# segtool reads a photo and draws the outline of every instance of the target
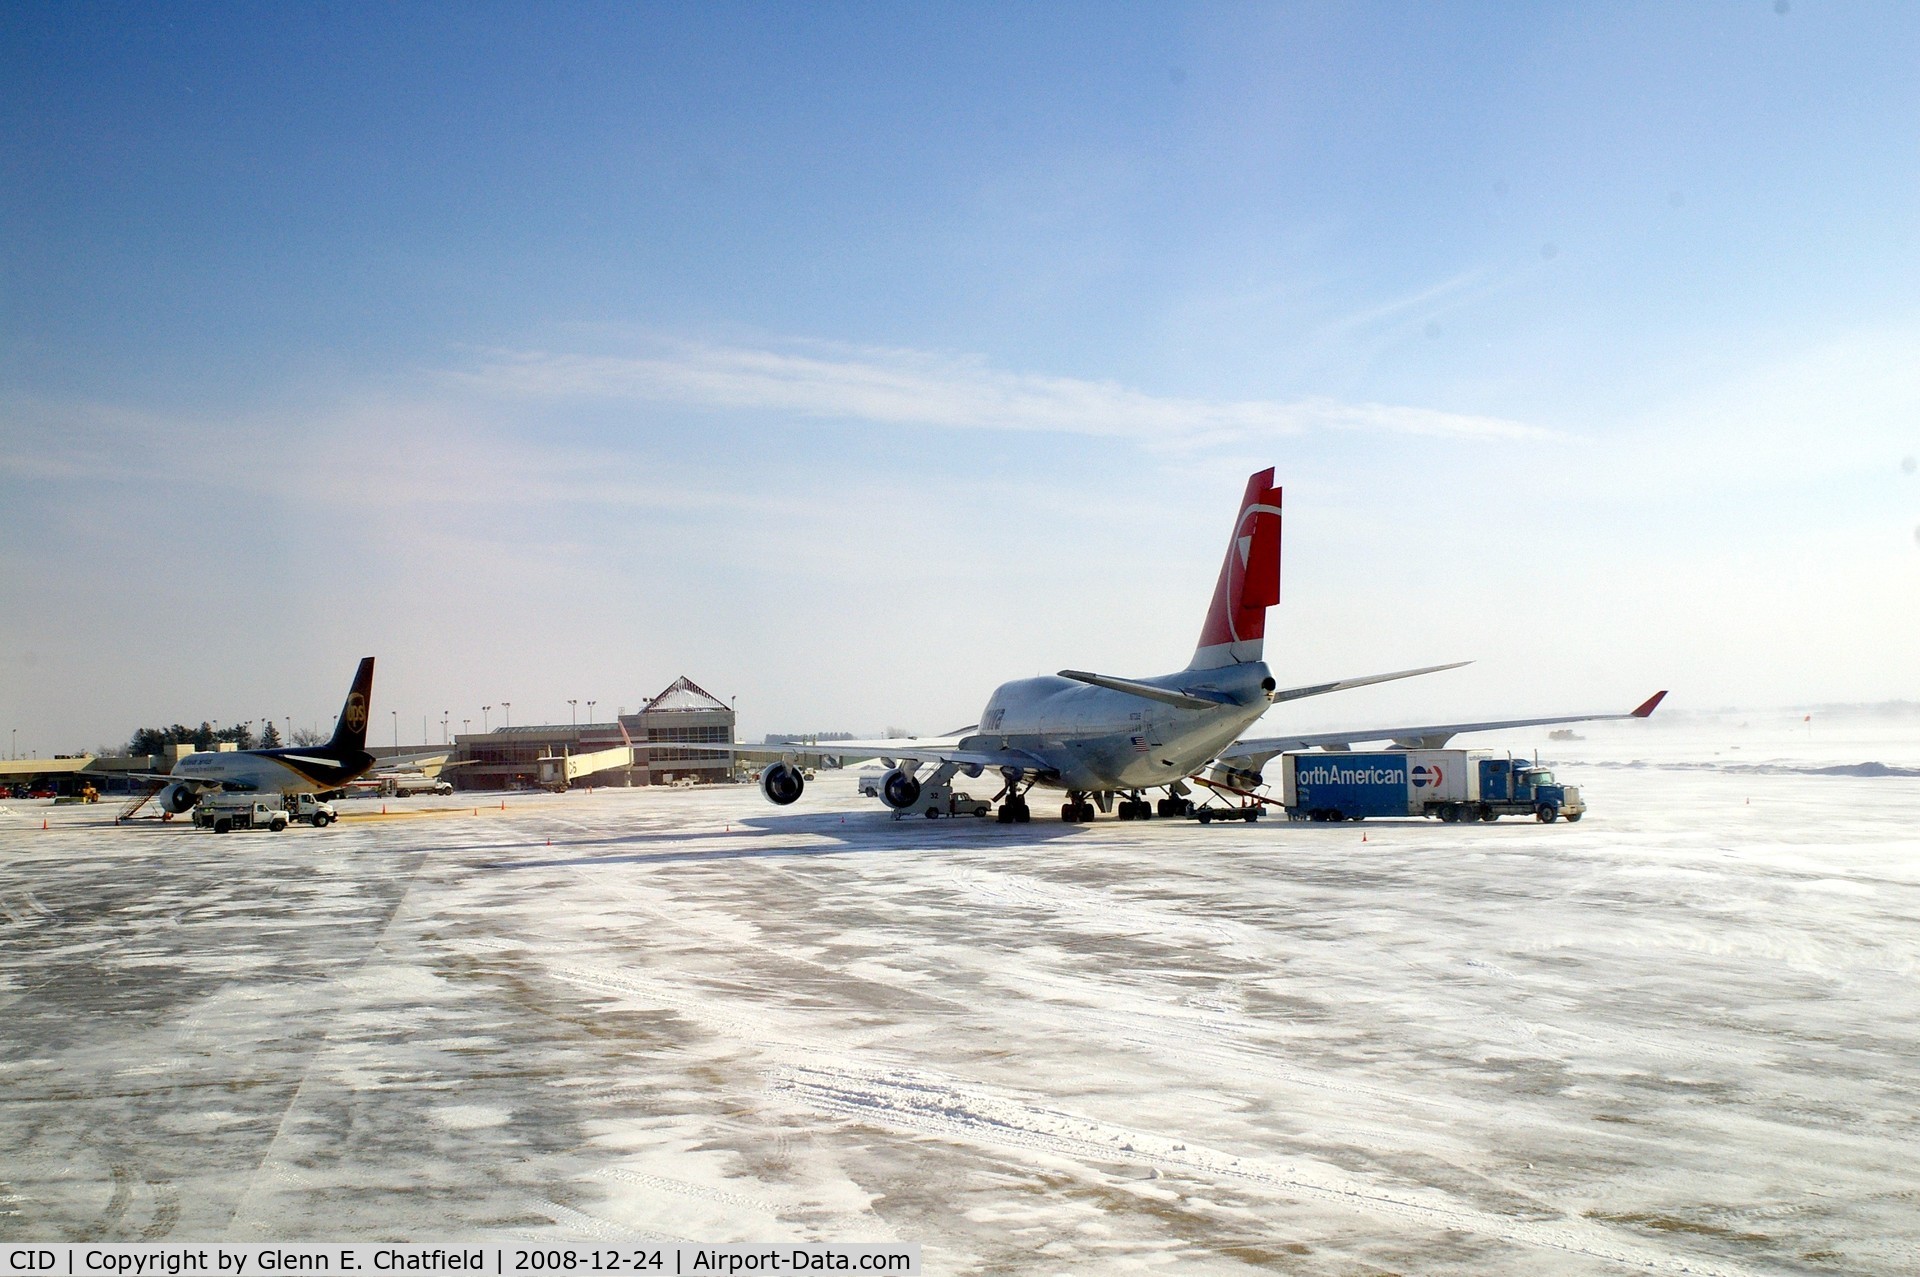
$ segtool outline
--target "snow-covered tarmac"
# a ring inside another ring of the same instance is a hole
[[[928,1272],[1914,1273],[1920,1266],[1920,747],[1911,720],[1845,732],[1625,725],[1550,750],[1594,808],[1581,825],[1289,824],[893,822],[828,774],[793,809],[768,808],[754,790],[646,790],[525,797],[342,804],[353,816],[331,829],[219,836],[152,821],[112,827],[113,808],[0,802],[0,1240],[229,1240],[531,1238],[921,1242]]]

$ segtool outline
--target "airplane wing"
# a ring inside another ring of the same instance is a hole
[[[1275,703],[1325,694],[1338,691],[1459,668],[1473,662],[1463,661],[1301,687],[1275,690],[1268,698]]]
[[[1060,677],[1188,709],[1209,709],[1221,704],[1237,703],[1231,696],[1205,687],[1169,688],[1146,682],[1078,670],[1064,669],[1057,672]],[[1446,664],[1291,688],[1268,691],[1267,700],[1275,703],[1458,668],[1472,662],[1456,662]]]
[[[1633,710],[1625,713],[1606,713],[1489,721],[1423,725],[1301,734],[1277,737],[1243,738],[1227,748],[1215,760],[1239,770],[1259,772],[1273,756],[1284,751],[1319,747],[1334,752],[1348,752],[1356,743],[1389,742],[1396,748],[1435,749],[1444,747],[1454,734],[1556,724],[1649,717],[1668,692],[1661,690]]]

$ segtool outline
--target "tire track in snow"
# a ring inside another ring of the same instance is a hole
[[[1547,1221],[1502,1217],[1464,1205],[1437,1190],[1390,1190],[1373,1181],[1304,1159],[1284,1163],[1242,1156],[1058,1110],[1036,1107],[1009,1096],[921,1072],[885,1073],[788,1066],[774,1072],[772,1087],[811,1107],[870,1124],[908,1130],[963,1143],[995,1143],[1039,1151],[1074,1160],[1146,1161],[1162,1174],[1172,1170],[1205,1179],[1230,1180],[1347,1209],[1391,1216],[1439,1231],[1469,1232],[1522,1246],[1571,1254],[1648,1272],[1730,1277],[1753,1277],[1753,1270],[1726,1261],[1654,1251],[1589,1220],[1567,1216]]]

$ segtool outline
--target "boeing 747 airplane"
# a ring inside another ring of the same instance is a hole
[[[1096,806],[1130,820],[1187,813],[1187,781],[1209,770],[1222,782],[1258,786],[1261,766],[1282,749],[1323,745],[1337,749],[1354,741],[1415,739],[1426,746],[1461,732],[1649,715],[1659,696],[1629,714],[1592,714],[1425,726],[1242,741],[1240,735],[1277,703],[1455,668],[1464,661],[1298,687],[1280,687],[1263,659],[1267,610],[1281,600],[1281,493],[1269,468],[1248,479],[1197,648],[1183,670],[1137,679],[1074,669],[997,686],[976,725],[935,740],[840,741],[812,747],[745,745],[717,748],[747,759],[764,759],[759,788],[773,804],[794,803],[806,786],[801,765],[809,756],[881,760],[888,770],[877,786],[880,800],[897,812],[946,813],[954,779],[994,771],[1004,782],[995,796],[1001,823],[1031,819],[1026,795],[1036,787],[1064,790],[1061,820],[1091,820]],[[1157,808],[1145,798],[1149,789],[1165,789]]]
[[[897,812],[945,813],[957,777],[977,778],[990,769],[1002,777],[997,818],[1004,823],[1030,820],[1027,794],[1036,786],[1064,791],[1062,820],[1091,821],[1097,806],[1129,820],[1186,813],[1187,781],[1214,766],[1238,785],[1258,784],[1258,770],[1273,753],[1300,745],[1401,738],[1415,732],[1422,743],[1473,730],[1623,717],[1611,714],[1438,725],[1236,743],[1247,729],[1276,703],[1450,669],[1462,662],[1281,689],[1263,659],[1265,614],[1279,600],[1282,497],[1271,468],[1249,477],[1196,650],[1185,668],[1170,674],[1131,679],[1074,669],[1001,684],[988,699],[978,724],[938,739],[833,742],[830,746],[717,746],[737,756],[768,760],[759,775],[762,792],[773,804],[790,805],[803,794],[805,759],[825,755],[848,759],[880,759],[888,769],[877,788],[882,801]],[[1156,807],[1145,796],[1152,789],[1166,790]],[[1644,718],[1659,697],[1633,712]]]

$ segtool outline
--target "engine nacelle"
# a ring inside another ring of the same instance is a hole
[[[1250,769],[1216,761],[1207,772],[1207,780],[1242,791],[1255,791],[1264,784],[1263,767]]]
[[[759,786],[764,796],[772,803],[783,806],[793,804],[803,793],[805,780],[798,768],[786,762],[774,762],[763,768],[760,774]]]
[[[169,785],[159,796],[159,804],[163,810],[176,815],[185,813],[195,805],[199,793],[194,786],[176,783]]]
[[[919,799],[922,789],[920,781],[912,774],[901,768],[895,767],[887,772],[880,782],[880,797],[887,805],[895,810],[903,810],[913,806]]]

